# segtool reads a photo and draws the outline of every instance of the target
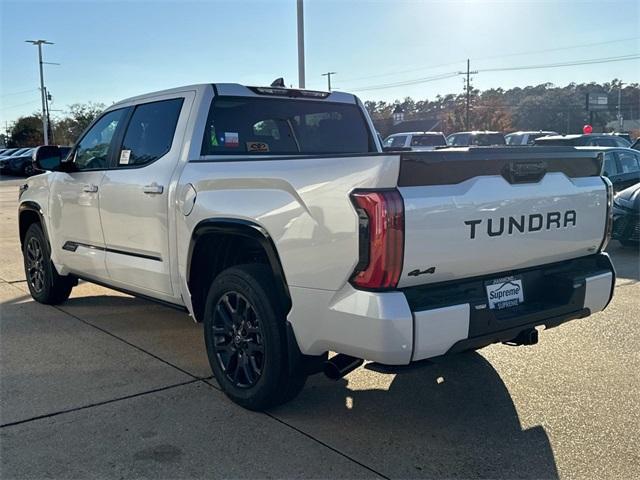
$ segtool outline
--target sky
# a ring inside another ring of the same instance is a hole
[[[462,76],[436,77],[466,69],[466,59],[470,58],[475,89],[523,87],[547,82],[562,86],[572,82],[604,82],[617,78],[625,82],[640,82],[640,60],[552,68],[491,72],[483,69],[537,65],[640,54],[640,3],[636,0],[595,1],[531,0],[513,1],[305,0],[305,44],[307,89],[327,89],[323,72],[333,71],[332,88],[355,93],[365,100],[423,99],[463,91]],[[287,85],[297,86],[296,0],[232,1],[131,0],[127,1],[20,1],[0,0],[0,130],[19,117],[40,110],[37,48],[24,40],[45,39],[56,44],[44,46],[44,60],[61,64],[44,66],[46,86],[53,96],[52,115],[63,116],[71,104],[93,101],[108,104],[130,96],[193,83],[235,82],[250,85],[265,85],[282,75]]]

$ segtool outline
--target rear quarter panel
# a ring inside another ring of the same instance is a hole
[[[371,154],[365,156],[251,160],[190,162],[185,168],[180,183],[183,190],[191,183],[197,192],[195,205],[188,217],[178,213],[178,244],[186,246],[179,251],[179,267],[182,277],[186,279],[188,246],[193,230],[202,220],[214,218],[235,218],[253,221],[263,227],[274,241],[289,286],[338,291],[348,280],[358,260],[357,216],[348,196],[355,188],[395,188],[398,176],[399,156]]]

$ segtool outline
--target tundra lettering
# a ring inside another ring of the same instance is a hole
[[[577,214],[575,210],[568,210],[563,213],[555,211],[546,213],[546,223],[545,218],[542,214],[531,214],[527,216],[523,215],[519,217],[508,217],[506,220],[508,224],[508,234],[511,235],[516,230],[521,233],[545,230],[564,228],[571,226],[575,227]],[[503,235],[505,230],[505,217],[501,217],[497,219],[491,218],[487,219],[487,236],[494,237]],[[469,236],[470,239],[476,239],[476,226],[481,224],[483,219],[464,221],[464,225],[470,225]],[[496,222],[499,225],[495,226]],[[525,224],[527,227],[525,231]]]
[[[225,395],[247,409],[262,410],[294,399],[310,374],[321,373],[338,380],[368,360],[388,365],[402,365],[483,347],[491,343],[532,344],[536,326],[552,327],[605,309],[613,295],[614,273],[606,248],[612,191],[601,178],[601,158],[597,152],[572,150],[565,147],[462,147],[423,151],[384,152],[371,120],[360,99],[349,93],[288,89],[281,80],[266,88],[223,83],[194,85],[139,96],[114,104],[93,122],[67,156],[54,144],[37,148],[33,161],[44,173],[30,177],[19,199],[19,233],[28,288],[35,301],[51,305],[64,302],[81,279],[182,309],[203,326],[204,344],[212,372]]]

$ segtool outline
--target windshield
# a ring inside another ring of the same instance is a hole
[[[202,155],[226,154],[327,154],[366,153],[376,150],[364,116],[356,104],[336,103],[332,102],[248,97],[219,97],[214,99],[210,110],[203,141]]]
[[[442,135],[413,135],[411,142],[411,146],[425,147],[430,146],[446,146],[446,141]]]

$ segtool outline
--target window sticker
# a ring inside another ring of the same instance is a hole
[[[261,153],[265,152],[269,152],[269,146],[267,143],[263,142],[246,142],[247,150],[248,152]]]
[[[238,147],[239,145],[239,134],[236,132],[225,132],[224,135],[224,146],[227,147]]]
[[[126,150],[122,149],[120,155],[119,164],[124,165],[129,164],[130,160],[130,158],[131,150]]]

